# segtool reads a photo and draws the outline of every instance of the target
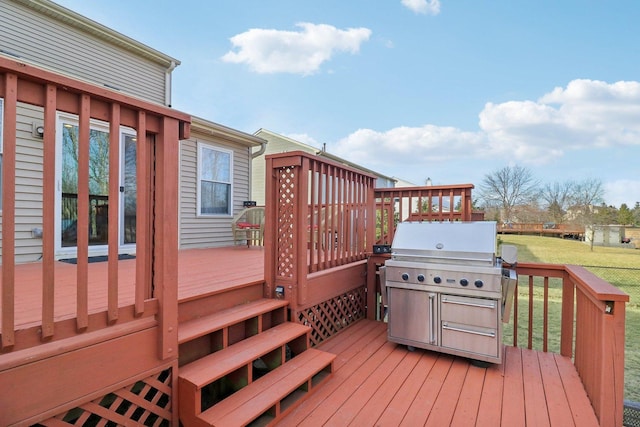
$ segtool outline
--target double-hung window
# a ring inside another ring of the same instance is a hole
[[[225,215],[231,215],[232,211],[232,177],[233,151],[227,150],[202,143],[198,143],[198,185],[197,197],[198,215],[202,216]]]

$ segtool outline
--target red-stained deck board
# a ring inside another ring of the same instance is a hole
[[[482,426],[541,425],[594,426],[599,425],[579,377],[570,359],[558,355],[505,346],[504,363],[483,368],[474,365],[467,359],[419,349],[411,352],[404,346],[386,342],[386,324],[367,320],[362,320],[317,347],[322,350],[335,353],[340,366],[331,378],[302,404],[280,422],[278,426],[314,426],[327,425],[374,426],[423,425]],[[539,413],[526,412],[534,407]]]
[[[407,426],[407,427],[425,424],[433,407],[443,385],[451,368],[453,361],[453,357],[444,355],[439,357],[434,366],[427,376],[421,388],[416,395],[411,405],[402,420],[401,426]]]
[[[351,422],[352,425],[375,425],[375,424],[387,407],[387,402],[391,401],[398,391],[403,385],[422,357],[422,352],[408,352],[401,361],[384,381],[375,391],[364,407],[355,416]]]
[[[487,369],[482,390],[482,393],[478,410],[477,425],[482,426],[497,426],[501,424],[502,401],[501,397],[503,393],[504,363],[493,369]]]
[[[458,400],[458,404],[450,426],[456,426],[465,427],[473,424],[477,418],[485,380],[488,371],[492,371],[481,367],[471,365],[468,370]]]
[[[525,416],[528,425],[545,427],[543,426],[549,426],[548,410],[541,375],[540,368],[536,352],[522,352],[522,364],[523,380],[525,399]]]
[[[501,414],[502,425],[525,425],[525,414],[524,389],[522,369],[522,358],[520,349],[511,347],[506,347],[504,357],[505,368],[504,369],[504,379],[502,401],[509,403],[502,406],[502,416]]]
[[[430,373],[438,359],[437,353],[427,352],[422,352],[422,356],[394,397],[386,407],[377,422],[378,425],[390,425],[399,424],[408,410],[422,386],[428,374]]]
[[[384,382],[395,369],[406,355],[400,352],[392,352],[389,356],[380,361],[379,365],[372,371],[368,374],[368,378],[361,384],[362,392],[352,394],[350,398],[343,402],[338,409],[328,421],[329,425],[346,425],[352,421],[357,414],[367,403]]]

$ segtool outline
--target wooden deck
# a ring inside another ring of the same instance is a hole
[[[386,338],[386,323],[362,320],[319,346],[319,349],[336,354],[333,377],[282,421],[278,426],[348,426],[500,426],[597,426],[598,422],[579,377],[571,361],[557,354],[538,352],[507,346],[504,364],[483,368],[472,365],[467,359],[421,350],[410,352],[403,346],[388,342]]]
[[[180,250],[178,261],[178,299],[182,301],[253,282],[264,280],[264,249],[259,247],[239,246],[205,249]],[[15,314],[16,325],[19,329],[37,325],[41,320],[42,292],[42,263],[16,264]],[[55,321],[74,317],[76,304],[76,282],[77,266],[64,262],[55,262]],[[89,313],[105,310],[107,306],[107,262],[89,263]],[[134,299],[135,259],[118,261],[119,289],[118,299],[120,306],[132,304]]]

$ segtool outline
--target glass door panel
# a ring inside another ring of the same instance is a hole
[[[109,140],[108,132],[91,128],[89,140],[89,245],[106,245],[108,234]],[[64,123],[62,132],[61,205],[61,247],[77,247],[78,205],[78,125]]]
[[[123,205],[122,226],[121,234],[123,244],[136,244],[136,219],[137,199],[136,154],[137,156],[136,139],[133,135],[124,134],[124,149],[123,158],[124,162],[123,173],[123,181],[124,185],[121,189],[123,198],[122,207]]]

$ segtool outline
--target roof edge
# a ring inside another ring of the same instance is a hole
[[[110,43],[160,64],[168,68],[172,68],[180,64],[180,61],[174,58],[105,26],[82,15],[55,3],[49,0],[12,0],[30,9],[31,9],[56,19],[70,26],[92,35]]]

